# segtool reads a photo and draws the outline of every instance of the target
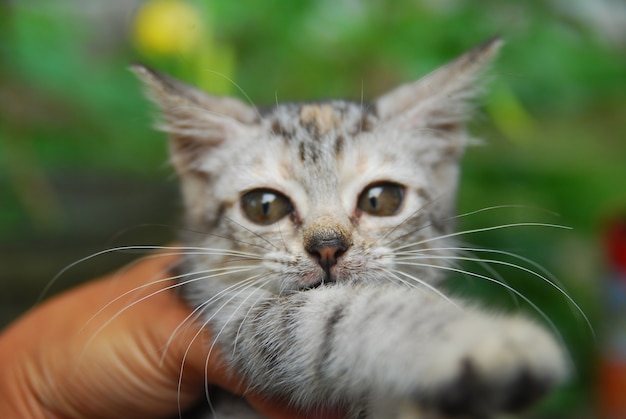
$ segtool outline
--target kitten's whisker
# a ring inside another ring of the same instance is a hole
[[[233,346],[233,354],[235,353],[241,329],[246,320],[247,320],[248,316],[252,310],[262,298],[266,297],[262,295],[261,294],[250,307],[241,321],[236,333]],[[267,284],[271,282],[270,274],[267,275],[268,279],[264,280],[260,285],[260,287],[265,286],[263,285]]]
[[[545,276],[550,279],[550,281],[564,289],[566,288],[563,283],[555,276],[549,271],[540,264],[530,259],[520,255],[512,252],[494,249],[490,249],[476,248],[464,246],[463,249],[468,250],[472,252],[481,252],[499,254],[505,255],[522,261],[530,265],[536,269],[540,272]]]
[[[475,262],[493,277],[498,280],[505,284],[510,285],[497,271],[497,270],[484,261],[474,254],[470,252],[461,252],[461,254],[478,259],[478,260]],[[518,297],[513,293],[506,289],[506,291],[509,295],[518,309],[520,308],[520,303]]]
[[[260,234],[246,227],[229,217],[225,217],[226,220],[249,232],[262,240],[267,243],[273,248],[276,250],[280,250],[280,249]]]
[[[558,285],[564,289],[564,285],[549,271],[537,262],[513,252],[505,251],[501,250],[476,247],[461,246],[459,247],[445,247],[416,249],[403,252],[399,252],[396,254],[411,254],[432,251],[464,251],[486,253],[491,253],[504,255],[523,261],[539,271],[545,276],[550,279],[550,281]]]
[[[40,303],[53,285],[58,281],[58,279],[68,271],[78,265],[100,256],[116,252],[139,251],[143,252],[159,250],[171,250],[174,252],[162,253],[157,253],[153,255],[148,255],[143,258],[133,262],[129,266],[138,263],[145,258],[155,258],[175,255],[194,254],[224,256],[236,256],[247,257],[254,260],[259,260],[263,259],[259,255],[241,251],[189,246],[173,246],[151,245],[129,245],[127,246],[120,246],[106,249],[96,252],[72,262],[59,271],[46,285],[36,300],[35,305]]]
[[[462,310],[461,308],[442,292],[435,287],[422,280],[399,269],[384,269],[384,270],[400,280],[395,273],[399,274],[411,280],[433,292],[458,309]]]
[[[234,299],[238,297],[244,291],[252,287],[253,281],[263,274],[258,274],[237,283],[230,287],[230,291],[237,290],[234,294],[229,297],[223,304],[214,311],[212,315],[204,320],[195,334],[189,343],[183,357],[181,365],[181,372],[179,375],[179,394],[182,383],[182,377],[183,367],[191,347],[195,341],[210,323],[216,315]],[[195,311],[199,313],[207,309],[216,300],[214,295],[210,300],[206,301],[199,305]],[[210,398],[208,390],[208,382],[205,381],[205,395],[210,404]],[[207,355],[207,362],[205,365],[205,371],[208,371],[208,361],[212,352],[213,344]],[[256,288],[256,290],[261,290],[261,288]],[[213,338],[214,343],[216,338]]]
[[[248,299],[258,292],[263,290],[262,286],[270,282],[270,279],[265,279],[258,287],[254,287],[254,290],[248,295],[239,303],[237,307],[225,321],[219,332],[213,337],[213,341],[209,349],[207,359],[208,360],[219,338],[227,326],[231,321],[235,315],[239,312],[240,308],[244,306]],[[268,298],[267,295],[261,295],[250,307],[246,313],[244,319],[239,322],[239,326],[235,340],[235,345],[236,347],[237,338],[240,330],[246,318],[249,313],[255,306],[258,301],[263,297]],[[247,289],[242,289],[235,295],[239,295]],[[208,364],[206,364],[204,369],[208,369]],[[224,307],[220,307],[217,311],[219,311]],[[268,278],[269,274],[264,276]],[[205,386],[205,390],[209,390]],[[226,302],[227,304],[230,300]],[[218,313],[216,312],[214,315]]]
[[[270,124],[269,129],[269,130],[272,136],[277,137],[281,136],[281,132],[276,132],[273,126],[273,124]],[[277,110],[279,107],[279,102],[277,89],[276,91],[275,89],[274,96],[276,108]]]
[[[229,317],[224,323],[224,324],[218,333],[213,339],[213,341],[207,353],[205,364],[205,373],[208,369],[209,361],[212,353],[219,337],[230,322],[233,317],[251,296],[260,291],[262,291],[262,287],[271,281],[267,279],[259,283],[259,286],[254,289],[239,305],[239,306]],[[249,314],[259,301],[260,300],[267,297],[262,294],[257,298],[253,304],[251,304],[244,317],[240,322],[236,334],[233,345],[233,353],[235,353],[240,331]],[[209,387],[209,383],[205,378],[205,396],[213,412],[213,408],[210,400]],[[239,385],[244,381],[243,377],[239,379]],[[242,293],[245,290],[241,290]]]
[[[228,292],[238,288],[242,289],[238,292],[227,301],[208,319],[202,323],[188,344],[182,357],[178,383],[178,411],[182,413],[180,396],[181,392],[184,367],[187,358],[193,344],[203,332],[215,315],[230,301],[236,297],[239,293],[248,288],[249,288],[254,281],[259,275],[254,275],[223,290],[208,300],[203,302],[192,311],[198,316],[195,317],[199,318],[202,311],[206,310],[210,305],[217,300],[216,297],[220,294]],[[208,393],[208,384],[205,379],[205,389],[210,409],[213,410]],[[188,321],[189,317],[182,321],[184,322]],[[207,361],[210,356],[210,352],[207,356]],[[170,339],[173,340],[173,334]]]
[[[417,260],[422,259],[431,260],[435,259],[440,260],[459,260],[471,262],[478,262],[489,263],[495,265],[499,265],[506,266],[517,269],[530,274],[542,280],[557,290],[571,303],[583,314],[579,307],[567,293],[560,287],[541,274],[518,264],[495,259],[487,259],[474,257],[450,255],[446,256],[430,255],[419,255],[416,254],[408,256],[402,256],[396,260]]]
[[[417,285],[410,283],[404,279],[400,278],[399,276],[395,274],[393,270],[388,269],[384,269],[384,271],[394,277],[397,281],[406,286],[410,289],[415,289]],[[415,282],[418,282],[419,280],[416,281],[414,278],[410,278]]]
[[[81,331],[101,313],[113,304],[125,297],[129,295],[137,292],[143,289],[160,283],[167,282],[193,275],[209,273],[221,271],[226,271],[226,273],[232,273],[234,269],[239,269],[243,266],[237,266],[239,267],[218,268],[193,272],[194,273],[185,273],[156,280],[140,285],[125,292],[107,303],[90,317],[79,331]],[[170,288],[174,288],[194,281],[192,280],[173,284],[173,286],[160,290],[157,292],[164,291]]]
[[[423,249],[424,252],[419,251],[399,252],[397,260],[403,261],[422,260],[431,260],[435,259],[444,260],[451,263],[455,260],[470,260],[468,259],[464,259],[455,255],[450,255],[444,256],[427,254],[429,253],[427,251],[431,250],[435,251],[448,250],[460,251],[460,248],[431,248],[433,249]],[[473,257],[475,262],[500,282],[509,285],[507,281],[492,267],[485,261],[473,255],[468,252],[470,258]],[[506,291],[511,297],[517,306],[519,307],[519,301],[516,295],[512,293],[507,289]],[[454,264],[455,268],[461,265]]]
[[[461,218],[492,210],[510,208],[526,208],[538,210],[555,216],[559,216],[559,214],[542,208],[524,205],[506,204],[507,205],[502,205],[487,207],[446,218],[441,222],[449,222]],[[381,241],[388,237],[391,233],[414,217],[420,216],[422,211],[429,205],[435,202],[443,196],[442,194],[434,200],[429,201],[426,205],[417,210],[406,218],[398,225],[393,228],[386,234],[382,237]],[[423,229],[432,226],[434,223],[428,223],[423,225],[416,229],[408,232],[386,243],[387,246],[406,237],[410,236]],[[549,225],[554,227],[569,228],[565,226],[559,226]],[[463,234],[463,232],[457,232],[455,235]],[[440,236],[437,238],[444,238],[449,236]],[[555,282],[558,283],[558,279],[554,278]]]
[[[412,260],[417,258],[426,259],[460,260],[506,266],[514,268],[530,274],[542,280],[551,286],[564,296],[568,304],[582,317],[594,340],[596,340],[596,334],[591,322],[583,310],[569,294],[565,290],[563,285],[549,272],[543,267],[537,263],[520,255],[502,250],[465,247],[439,247],[441,248],[420,249],[397,253],[402,260]],[[487,259],[476,257],[468,257],[451,255],[447,256],[430,255],[426,254],[429,251],[448,251],[446,250],[456,251],[460,250],[465,251],[491,253],[502,254],[522,261],[531,265],[533,268],[538,269],[541,273],[520,265],[513,263],[495,259]],[[505,283],[507,281],[501,280]]]
[[[405,249],[409,249],[427,243],[448,238],[456,237],[469,234],[484,232],[515,227],[544,227],[564,229],[572,229],[571,227],[555,224],[532,222],[524,222],[520,223],[514,223],[480,228],[451,233],[426,239],[413,243],[397,247],[398,248],[390,249],[394,252]]]
[[[183,252],[162,252],[152,255],[145,256],[140,259],[131,262],[122,268],[125,270],[139,263],[144,260],[167,256],[192,256],[196,255],[205,256],[214,256],[229,257],[225,260],[220,260],[220,263],[245,262],[252,261],[261,261],[266,259],[261,256],[251,256],[234,253],[229,251],[221,252],[208,252],[188,251]],[[181,262],[177,261],[172,264],[172,268]]]
[[[421,216],[424,211],[428,209],[428,207],[435,204],[443,195],[441,195],[434,199],[430,199],[425,204],[402,220],[399,224],[390,229],[386,234],[381,237],[380,241],[383,243],[387,237],[399,228],[412,219]],[[403,238],[413,234],[419,231],[432,225],[432,223],[428,223],[414,230],[412,230],[384,244],[389,245]]]
[[[219,338],[225,329],[228,324],[234,316],[246,301],[253,295],[257,292],[263,290],[260,288],[256,288],[248,295],[244,299],[225,321],[224,324],[218,333],[213,337],[213,341],[209,349],[206,357],[205,366],[205,375],[206,377],[209,367],[209,361],[215,347]],[[225,302],[221,307],[217,309],[215,313],[204,323],[203,328],[207,326],[211,319],[220,311],[233,299],[238,296],[243,292],[250,287],[242,289],[238,292],[230,299]],[[208,401],[210,399],[209,388],[209,384],[207,380],[205,380],[205,396]]]
[[[281,242],[282,242],[283,248],[286,251],[288,251],[287,243],[286,242],[283,235],[282,229],[279,223],[278,228],[279,234]]]
[[[225,74],[211,69],[205,69],[205,71],[212,73],[219,76],[223,78],[232,84],[244,97],[253,109],[260,121],[263,121],[263,116],[258,109],[250,97],[241,86],[232,79]]]
[[[260,244],[256,243],[254,243],[235,238],[217,234],[213,233],[202,233],[209,236],[211,236],[221,238],[226,240],[230,240],[232,242],[260,248],[266,250],[270,249],[269,248]]]
[[[490,282],[495,283],[511,291],[532,307],[549,325],[551,329],[559,338],[559,339],[563,345],[564,341],[556,326],[543,310],[542,310],[527,297],[513,287],[505,283],[500,282],[494,278],[474,272],[448,266],[444,266],[425,263],[405,262],[400,261],[395,264],[439,269],[469,275],[477,278],[486,280]]]
[[[69,270],[74,267],[81,263],[83,263],[96,257],[106,254],[124,250],[138,247],[147,250],[168,249],[168,246],[149,246],[149,249],[142,246],[122,246],[102,250],[89,255],[75,261],[69,264],[59,271],[46,285],[36,300],[35,305],[39,304],[50,289],[57,281],[59,278]],[[132,263],[137,263],[140,261],[136,261]]]
[[[470,211],[450,217],[443,221],[450,221],[489,211],[501,209],[528,209],[543,212],[556,217],[561,216],[557,213],[544,208],[526,205],[516,204],[505,204],[499,205],[486,207],[476,210]]]
[[[256,275],[238,282],[237,282],[215,294],[209,299],[200,304],[174,329],[164,347],[160,362],[160,366],[163,362],[168,349],[182,326],[194,317],[198,318],[201,311],[205,309],[217,300],[221,299],[223,295],[228,293],[248,286],[255,282],[258,275]],[[208,278],[202,278],[203,280]]]
[[[181,282],[179,282],[152,292],[136,300],[122,308],[95,331],[90,339],[85,343],[85,350],[96,337],[118,317],[129,309],[142,302],[160,293],[168,291],[185,285],[194,282],[224,275],[242,272],[246,272],[255,269],[254,267],[250,267],[250,268],[233,271],[221,272],[217,274],[200,277]],[[127,295],[131,292],[144,288],[149,285],[153,285],[157,283],[163,282],[163,280],[157,280],[159,281],[154,281],[147,285],[143,285],[123,294]],[[108,302],[107,306],[113,303],[114,302]],[[89,321],[90,321],[96,316],[94,315]],[[122,296],[115,299],[119,300]],[[104,308],[99,311],[100,313]]]
[[[546,277],[537,272],[523,266],[509,262],[492,259],[487,259],[457,256],[447,256],[427,255],[421,256],[414,255],[410,256],[402,257],[396,260],[396,263],[400,264],[402,263],[397,261],[424,259],[449,260],[457,260],[477,262],[481,262],[511,267],[522,271],[541,279],[555,289],[565,297],[567,302],[573,306],[582,317],[590,330],[595,341],[596,338],[596,334],[590,321],[583,311],[570,295],[559,286],[551,281]]]

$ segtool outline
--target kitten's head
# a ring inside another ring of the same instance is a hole
[[[185,244],[208,249],[187,257],[193,271],[222,268],[231,273],[215,278],[226,283],[254,277],[258,285],[273,292],[304,289],[331,282],[432,281],[438,277],[435,265],[445,265],[440,258],[448,253],[448,241],[433,239],[449,233],[453,214],[459,163],[467,139],[465,123],[470,113],[472,101],[479,92],[478,78],[501,44],[500,39],[492,39],[418,81],[401,86],[370,103],[335,100],[311,103],[287,103],[262,111],[231,98],[212,97],[140,65],[132,68],[148,86],[151,98],[160,106],[165,117],[161,128],[170,133],[172,162],[180,178],[187,212],[188,233]],[[401,266],[402,251],[425,251],[424,266]],[[242,271],[247,266],[255,267],[252,272]]]

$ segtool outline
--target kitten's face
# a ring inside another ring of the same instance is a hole
[[[435,166],[444,162],[434,160],[424,149],[424,144],[443,140],[429,130],[413,132],[410,138],[381,124],[371,108],[348,102],[278,106],[234,141],[217,146],[205,159],[203,171],[212,173],[197,188],[205,190],[199,194],[211,201],[200,214],[215,213],[209,206],[220,205],[219,218],[206,226],[202,217],[191,220],[191,228],[231,238],[222,243],[230,248],[263,255],[262,267],[277,280],[266,284],[272,291],[309,288],[324,282],[374,280],[393,267],[391,248],[443,233],[438,228],[447,224],[441,219],[450,216],[450,210],[430,201],[435,197],[449,204],[446,195],[455,185],[438,185]],[[205,245],[215,244],[215,237],[207,236]],[[197,180],[183,177],[183,182]]]
[[[219,250],[189,257],[192,270],[224,268],[232,272],[215,279],[230,284],[254,276],[256,285],[275,293],[306,289],[325,283],[353,281],[366,283],[388,281],[407,283],[418,281],[433,282],[438,276],[435,266],[443,264],[439,258],[447,254],[447,242],[433,239],[449,232],[458,172],[458,161],[466,140],[464,128],[467,101],[475,91],[474,78],[498,46],[491,43],[460,58],[418,82],[400,87],[370,104],[341,101],[280,105],[263,114],[235,100],[213,98],[144,68],[135,69],[151,88],[153,96],[163,108],[167,122],[164,128],[172,134],[172,158],[181,180],[187,211],[189,233],[186,244]],[[423,266],[400,265],[402,250],[426,249]],[[231,270],[237,267],[244,269],[238,274]],[[254,266],[253,274],[243,268]]]

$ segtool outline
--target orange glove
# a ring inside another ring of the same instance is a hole
[[[191,312],[172,290],[164,290],[174,282],[157,280],[165,277],[176,256],[157,254],[117,273],[87,284],[56,297],[28,312],[0,334],[0,418],[149,418],[177,416],[179,402],[182,410],[204,398],[204,380],[238,394],[244,391],[245,385],[235,376],[227,372],[216,350],[207,364],[206,336],[197,338],[189,345],[199,331],[198,326],[186,318]],[[258,395],[248,394],[246,399],[260,412],[271,418],[313,417],[298,414],[285,406],[268,401]],[[151,293],[155,294],[131,306],[130,304]],[[184,356],[184,374],[179,375]],[[186,323],[177,330],[182,321]]]

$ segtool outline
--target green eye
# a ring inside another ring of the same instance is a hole
[[[358,208],[363,211],[371,215],[380,216],[391,216],[396,214],[400,208],[402,204],[404,196],[404,187],[395,183],[387,182],[383,182],[368,186],[361,193],[358,199]]]
[[[264,225],[268,225],[276,222],[292,212],[293,208],[289,199],[285,196],[275,191],[267,189],[255,189],[244,194],[241,198],[241,206],[243,211],[249,220],[257,224]]]

